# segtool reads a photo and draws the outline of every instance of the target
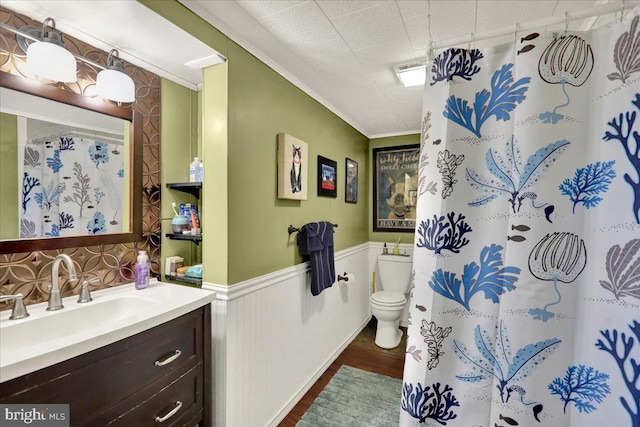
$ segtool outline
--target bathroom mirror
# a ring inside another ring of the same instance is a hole
[[[0,254],[62,248],[133,242],[141,239],[142,221],[142,117],[140,113],[100,100],[80,95],[9,73],[0,72],[0,214]]]

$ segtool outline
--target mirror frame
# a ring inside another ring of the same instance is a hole
[[[129,140],[131,144],[130,151],[129,166],[131,173],[131,178],[129,184],[130,205],[129,220],[129,228],[130,232],[99,235],[92,235],[38,239],[6,240],[0,241],[0,254],[27,252],[75,247],[83,247],[107,244],[130,243],[142,240],[142,162],[143,126],[142,114],[134,111],[130,108],[124,108],[114,104],[63,90],[55,86],[46,84],[5,72],[0,71],[0,86],[44,98],[126,120],[131,122]]]

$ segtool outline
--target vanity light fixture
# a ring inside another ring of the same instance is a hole
[[[400,81],[405,87],[409,87],[421,85],[425,85],[426,75],[426,68],[429,63],[423,62],[419,63],[415,63],[393,67],[397,76]]]
[[[76,74],[77,70],[76,60],[72,53],[65,48],[62,34],[55,27],[55,21],[51,18],[47,18],[44,22],[40,36],[38,40],[30,44],[27,49],[27,63],[33,73],[40,78],[69,83],[77,80]],[[47,24],[50,23],[49,28]]]
[[[103,98],[121,103],[126,102],[131,102],[135,101],[135,85],[131,77],[125,73],[123,62],[119,59],[119,53],[116,49],[112,49],[108,55],[107,64],[107,68],[98,73],[96,81],[96,88],[99,96]]]

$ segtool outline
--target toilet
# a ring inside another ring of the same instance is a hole
[[[405,294],[409,291],[411,280],[412,260],[409,256],[387,255],[380,254],[377,258],[379,277],[376,287],[377,291],[370,296],[370,302],[372,313],[377,318],[377,326],[375,342],[378,347],[389,349],[397,347],[402,337],[402,332],[399,328],[399,323],[407,301]]]

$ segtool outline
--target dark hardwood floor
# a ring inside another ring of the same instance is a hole
[[[403,328],[404,334],[399,346],[390,350],[379,348],[374,344],[375,332],[375,319],[373,319],[328,368],[279,425],[279,427],[294,427],[329,381],[342,365],[346,365],[364,370],[378,373],[392,377],[402,379],[406,342],[406,329]]]

